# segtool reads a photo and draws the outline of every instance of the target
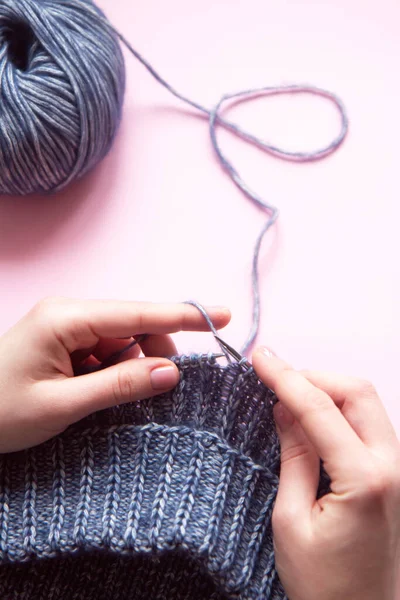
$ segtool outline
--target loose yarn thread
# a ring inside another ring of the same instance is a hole
[[[106,18],[92,0],[2,0],[0,7],[0,87],[3,106],[0,117],[0,193],[24,195],[34,192],[58,191],[93,168],[109,151],[120,122],[125,83],[124,63],[118,39],[158,82],[174,96],[208,118],[210,139],[219,162],[230,178],[249,200],[265,211],[268,217],[256,239],[252,262],[252,287],[253,303],[251,329],[241,351],[245,355],[255,340],[260,325],[260,300],[258,266],[261,245],[265,235],[278,218],[278,208],[260,196],[248,186],[222,150],[217,137],[217,126],[221,126],[270,154],[282,159],[303,162],[313,161],[332,154],[342,143],[348,131],[348,119],[344,105],[336,94],[318,87],[309,85],[267,86],[224,95],[213,108],[208,108],[180,93],[161,76],[154,68]],[[220,115],[224,103],[240,98],[249,99],[255,95],[300,94],[316,94],[332,102],[338,111],[341,122],[339,134],[327,145],[310,152],[291,151],[272,144],[246,131]]]
[[[334,93],[319,87],[310,85],[299,85],[267,86],[249,89],[229,94],[225,94],[214,107],[210,109],[180,93],[166,81],[138,51],[134,49],[128,40],[110,25],[116,34],[133,55],[160,84],[179,100],[201,112],[208,117],[210,139],[216,155],[222,167],[234,183],[244,194],[252,202],[267,213],[268,217],[256,239],[253,252],[251,281],[253,304],[250,330],[246,340],[241,348],[241,354],[246,355],[251,348],[257,336],[260,325],[260,291],[258,267],[261,247],[264,238],[267,232],[276,221],[280,213],[276,206],[262,198],[259,194],[252,190],[242,178],[237,170],[222,150],[217,138],[216,127],[220,125],[247,141],[270,154],[282,159],[298,162],[310,162],[326,157],[335,152],[342,143],[347,134],[349,124],[346,109],[341,99]],[[306,93],[321,96],[332,102],[337,109],[340,117],[340,130],[337,136],[326,145],[311,152],[291,151],[268,142],[246,131],[236,124],[224,118],[220,114],[222,107],[225,103],[239,98],[252,97],[259,94],[273,95],[302,94]]]

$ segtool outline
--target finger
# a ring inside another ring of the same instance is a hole
[[[319,481],[320,463],[318,455],[299,424],[282,403],[278,402],[274,408],[274,414],[281,447],[281,463],[280,478],[273,520],[277,528],[287,524],[291,525],[300,524],[307,527],[307,519],[310,519],[312,509],[316,501]]]
[[[93,350],[92,354],[101,362],[108,359],[113,355],[124,350],[134,340],[131,338],[124,340],[123,339],[101,338],[96,346]],[[137,344],[125,352],[122,353],[120,358],[116,358],[115,362],[119,362],[120,360],[124,360],[136,358],[140,355],[140,346]]]
[[[179,371],[174,364],[166,359],[154,358],[141,358],[122,362],[95,373],[91,373],[74,378],[68,378],[62,381],[42,382],[44,396],[51,399],[52,410],[69,423],[73,423],[94,412],[117,405],[140,400],[160,394],[173,388],[179,382]]]
[[[42,340],[54,344],[54,339],[60,340],[69,353],[82,347],[86,348],[96,344],[101,337],[112,338],[121,338],[143,333],[156,334],[173,333],[179,331],[208,331],[209,327],[201,313],[193,306],[186,304],[163,304],[139,302],[117,301],[81,301],[61,299],[43,301],[31,312],[30,316],[34,321],[35,325],[41,325],[43,332]],[[207,309],[214,326],[219,329],[227,325],[230,319],[230,312],[227,308],[217,307]]]
[[[80,364],[84,362],[87,358],[91,356],[96,346],[91,346],[90,348],[84,349],[80,349],[73,352],[72,352],[70,357],[72,366],[75,367]]]
[[[330,396],[310,383],[304,376],[294,370],[282,360],[275,358],[268,358],[260,349],[253,354],[253,365],[257,374],[264,383],[275,392],[278,398],[293,415],[300,424],[319,455],[326,464],[328,472],[332,476],[337,468],[341,474],[345,456],[347,467],[356,468],[360,460],[365,458],[365,448],[362,442],[335,404]]]
[[[136,345],[124,352],[119,357],[117,352],[121,352],[132,342],[132,338],[128,338],[127,340],[101,338],[97,344],[88,349],[81,349],[74,351],[71,355],[71,362],[74,372],[78,372],[82,370],[80,367],[87,366],[93,366],[98,365],[105,360],[114,357],[114,364],[124,360],[136,358],[140,355],[140,349],[139,345]],[[88,361],[89,357],[97,359],[96,360]]]
[[[176,356],[178,353],[177,349],[172,339],[169,335],[149,335],[139,344],[145,356],[149,356],[150,357],[154,356],[165,357],[170,358],[168,357]]]
[[[301,371],[305,378],[315,386],[327,393],[332,399],[364,443],[371,446],[391,446],[399,444],[396,433],[382,402],[372,384],[355,378],[337,375],[329,373],[310,371]]]
[[[99,368],[101,364],[95,357],[91,355],[86,359],[79,364],[74,367],[74,374],[83,374],[87,372],[91,372],[97,370],[99,370]]]

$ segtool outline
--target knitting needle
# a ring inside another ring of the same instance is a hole
[[[251,366],[247,359],[244,361],[245,357],[244,357],[237,351],[227,343],[218,336],[214,335],[215,338],[220,345],[238,362],[247,370],[251,368]]]

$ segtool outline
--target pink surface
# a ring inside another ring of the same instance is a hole
[[[263,308],[260,340],[296,366],[338,371],[367,378],[375,383],[399,432],[400,428],[398,369],[400,331],[399,202],[400,75],[398,62],[400,6],[396,0],[383,0],[379,5],[369,0],[293,1],[263,0],[143,1],[100,2],[113,22],[174,86],[195,99],[213,106],[222,93],[263,85],[295,82],[310,83],[336,91],[344,100],[350,117],[350,133],[339,153],[319,163],[298,165],[276,160],[222,132],[220,138],[246,181],[281,209],[280,222],[263,247],[261,269]],[[206,121],[193,115],[161,89],[132,57],[126,55],[128,84],[123,123],[113,151],[96,171],[67,191],[53,198],[0,199],[0,271],[2,287],[0,330],[8,328],[42,296],[53,295],[171,301],[195,298],[203,303],[228,304],[234,316],[223,337],[234,346],[241,346],[250,322],[250,272],[252,245],[265,217],[243,197],[220,169],[210,148]],[[236,109],[229,115],[269,140],[298,149],[311,149],[328,141],[337,132],[338,120],[330,104],[313,97],[261,99]],[[211,337],[201,333],[176,336],[181,351],[215,348]]]

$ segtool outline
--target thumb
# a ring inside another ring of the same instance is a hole
[[[66,417],[70,424],[77,421],[94,412],[117,405],[140,400],[166,392],[176,386],[179,381],[179,372],[175,364],[167,359],[152,357],[128,360],[100,371],[73,378],[64,379],[63,381],[53,382],[51,393],[56,402],[62,413]]]
[[[281,464],[280,479],[275,507],[276,517],[280,513],[285,516],[289,514],[293,522],[299,517],[303,523],[311,511],[316,501],[319,480],[320,466],[319,458],[300,425],[282,403],[278,402],[274,408],[274,415],[281,448]],[[280,520],[275,518],[275,523]]]
[[[304,524],[316,501],[319,480],[320,466],[319,458],[313,446],[306,436],[303,429],[283,403],[279,401],[274,408],[274,415],[281,448],[281,464],[280,479],[274,511],[273,521],[275,530],[283,524],[291,527],[299,519],[300,523]],[[269,366],[270,361],[278,361],[284,363],[275,357],[271,358],[270,352],[260,349],[253,353],[252,363],[258,376],[265,384],[268,380]]]

